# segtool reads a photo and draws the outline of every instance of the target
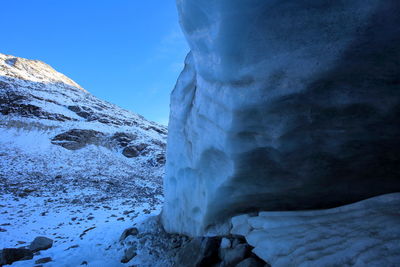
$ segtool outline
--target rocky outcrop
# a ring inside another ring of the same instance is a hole
[[[17,94],[10,92],[11,93],[3,94],[5,93],[0,94],[0,113],[3,115],[17,115],[23,117],[30,117],[44,119],[48,120],[63,121],[76,121],[76,119],[58,113],[50,112],[44,110],[39,106],[33,105],[29,103],[29,97]],[[0,85],[0,89],[7,89],[8,84],[3,82]]]
[[[69,150],[76,150],[81,149],[89,145],[101,146],[112,149],[121,150],[122,155],[128,158],[133,158],[141,156],[147,156],[150,154],[154,154],[149,163],[155,165],[165,165],[165,143],[161,142],[157,142],[157,140],[152,140],[153,142],[144,141],[135,134],[118,132],[111,135],[97,131],[88,129],[72,129],[54,136],[51,140],[52,144],[61,146]]]
[[[146,120],[141,116],[122,109],[105,101],[99,99],[92,95],[66,76],[58,72],[43,62],[14,57],[9,55],[0,54],[0,118],[0,129],[23,129],[28,131],[45,131],[40,137],[51,135],[46,142],[63,147],[68,150],[81,150],[91,145],[108,149],[133,160],[137,159],[150,167],[162,167],[165,163],[166,127]]]
[[[115,127],[134,127],[141,130],[155,133],[157,135],[166,135],[167,131],[165,127],[146,120],[141,116],[120,108],[117,106],[97,98],[84,89],[76,83],[64,75],[58,72],[48,65],[38,60],[32,60],[6,55],[0,53],[0,114],[4,115],[21,116],[19,117],[66,122],[85,122],[98,123],[101,125]]]
[[[0,251],[0,267],[7,264],[11,264],[17,261],[29,260],[33,258],[34,254],[42,250],[46,250],[52,247],[53,243],[52,239],[45,237],[39,236],[32,241],[28,247],[12,248],[5,248]],[[45,263],[51,261],[51,258],[47,257],[39,260],[34,263]]]
[[[104,135],[103,133],[93,130],[73,129],[64,133],[58,134],[52,139],[52,143],[59,145],[67,149],[72,150],[76,150],[84,147],[90,144],[99,144],[101,139]]]
[[[0,266],[6,265],[7,264],[11,264],[14,262],[22,260],[28,260],[33,258],[33,253],[31,250],[24,248],[5,248],[0,251]]]
[[[146,265],[151,262],[153,266],[200,267],[206,267],[210,266],[217,267],[232,267],[236,266],[243,267],[267,267],[271,266],[252,252],[253,247],[246,243],[245,237],[234,235],[207,237],[196,237],[192,238],[182,235],[172,234],[165,232],[159,220],[159,216],[154,216],[146,219],[133,227],[124,230],[119,240],[123,248],[123,254],[120,262],[133,264]]]
[[[330,208],[378,195],[400,191],[400,113],[400,55],[399,0],[346,1],[241,1],[216,1],[178,0],[178,7],[182,27],[191,48],[183,71],[172,94],[167,154],[167,172],[164,183],[166,203],[163,212],[163,223],[168,231],[196,235],[203,234],[213,225],[225,221],[233,215],[258,210],[296,210]]]

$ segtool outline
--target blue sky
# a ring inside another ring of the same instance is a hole
[[[183,66],[183,61],[188,49],[179,27],[175,0],[10,0],[2,1],[0,47],[0,52],[26,58],[42,60],[74,80],[86,89],[98,97],[140,114],[151,120],[166,124],[169,112],[169,95]]]

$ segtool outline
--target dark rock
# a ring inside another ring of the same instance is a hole
[[[70,202],[73,204],[82,204],[82,200],[80,199],[74,199]]]
[[[151,211],[147,209],[143,209],[143,213],[146,214],[150,214],[151,212]]]
[[[140,154],[140,151],[137,150],[135,146],[128,146],[123,149],[122,153],[124,156],[129,158],[136,157]]]
[[[22,248],[4,248],[1,252],[1,258],[0,265],[5,264],[11,264],[14,262],[22,260],[29,260],[33,258],[33,253],[30,249]]]
[[[174,266],[179,267],[184,266],[189,267],[212,266],[219,263],[220,261],[218,254],[218,250],[221,242],[221,238],[217,237],[200,237],[193,239],[189,242],[184,245],[178,252],[175,258]]]
[[[84,237],[87,233],[88,232],[96,228],[94,225],[93,227],[91,227],[87,229],[86,229],[81,233],[79,237],[82,239],[83,239],[83,235]]]
[[[136,251],[136,247],[133,246],[129,248],[125,251],[123,258],[121,260],[122,263],[126,263],[130,261],[131,259],[137,255]]]
[[[158,164],[164,165],[166,162],[165,154],[159,154],[157,155],[156,156],[156,160]]]
[[[137,136],[133,134],[130,134],[121,132],[117,132],[111,137],[111,141],[112,140],[117,143],[120,147],[126,147],[129,143],[137,138]]]
[[[148,146],[148,144],[143,143],[139,143],[141,144],[135,145],[135,147],[139,152],[141,152],[147,148]]]
[[[36,189],[30,188],[25,188],[22,190],[26,193],[31,193],[35,191],[36,191]]]
[[[0,89],[10,89],[11,87],[12,86],[8,83],[1,81],[0,82]],[[0,104],[2,104],[1,101],[0,99]]]
[[[5,59],[5,63],[11,66],[14,66],[18,60],[18,58],[11,58],[6,60]]]
[[[133,228],[128,228],[124,230],[120,237],[119,241],[121,242],[127,238],[128,236],[133,235],[137,235],[139,232],[137,228],[135,227],[131,227]]]
[[[72,150],[76,150],[85,147],[86,145],[99,143],[100,139],[104,134],[100,132],[92,130],[80,129],[73,129],[64,133],[58,134],[51,140],[52,144],[59,145],[67,149]]]
[[[220,267],[230,266],[234,266],[249,256],[250,254],[251,247],[247,244],[240,244],[232,248],[230,248],[220,249],[220,253],[219,255],[223,262]]]
[[[171,241],[171,244],[170,245],[172,249],[178,248],[182,246],[182,239],[180,238],[175,237],[175,239],[174,237]]]
[[[158,133],[163,134],[167,134],[167,130],[165,128],[150,126],[148,128],[149,130],[153,130],[157,132]]]
[[[38,264],[47,263],[53,260],[52,259],[51,257],[43,257],[45,258],[41,258],[35,261],[35,264]]]
[[[123,215],[128,215],[136,211],[134,210],[125,210],[123,213]]]
[[[78,245],[73,245],[71,246],[66,249],[65,250],[65,251],[70,249],[77,248],[80,246]]]
[[[238,267],[269,267],[270,265],[266,263],[257,257],[250,257],[240,262],[235,266]]]
[[[68,109],[74,112],[79,116],[83,118],[88,119],[95,113],[89,111],[92,111],[86,107],[76,106],[68,106]]]
[[[40,236],[38,238],[37,236],[31,244],[30,243],[29,249],[34,252],[40,251],[41,250],[45,250],[51,248],[53,244],[53,240],[49,238]]]
[[[165,150],[166,146],[166,142],[161,141],[156,139],[154,139],[153,138],[152,143],[158,146],[163,150]]]
[[[54,113],[50,113],[45,111],[40,107],[22,102],[25,100],[23,96],[19,96],[15,98],[10,94],[5,98],[0,97],[0,113],[4,115],[14,114],[19,115],[23,117],[29,117],[60,121],[74,121],[75,119],[66,116],[61,114]],[[15,101],[13,100],[18,99]]]
[[[83,261],[80,265],[88,265],[88,262],[87,261]]]

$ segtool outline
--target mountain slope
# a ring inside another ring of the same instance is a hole
[[[124,228],[131,226],[133,222],[158,211],[162,200],[161,177],[164,172],[166,136],[167,132],[164,126],[149,121],[140,116],[97,98],[70,79],[42,62],[0,54],[0,186],[1,220],[0,242],[3,247],[14,247],[23,242],[28,242],[38,235],[48,236],[55,239],[55,246],[47,252],[59,266],[78,266],[82,261],[107,262],[107,266],[122,266],[119,260],[123,253],[108,249],[107,261],[103,260],[105,248],[112,247],[118,250],[116,240]],[[79,253],[73,251],[60,255],[61,251],[76,243],[80,246]],[[91,227],[96,227],[87,237],[79,238],[80,233]],[[16,262],[13,266],[23,266],[28,262]]]

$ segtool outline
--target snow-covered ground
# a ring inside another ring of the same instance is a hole
[[[15,248],[27,245],[37,236],[44,236],[54,240],[53,247],[40,253],[31,260],[14,262],[11,266],[34,266],[37,259],[50,256],[53,260],[43,266],[79,266],[83,263],[89,266],[130,266],[135,259],[125,264],[120,262],[126,246],[118,241],[124,229],[140,223],[148,217],[159,214],[162,201],[162,179],[165,159],[164,154],[167,132],[165,127],[149,121],[138,115],[96,98],[71,80],[44,63],[0,54],[0,248]],[[148,257],[138,254],[136,262],[141,259],[140,265],[155,265]]]
[[[119,242],[119,238],[124,229],[142,221],[147,217],[158,213],[160,206],[155,204],[151,206],[144,203],[136,203],[132,201],[121,199],[110,201],[106,205],[102,203],[82,204],[73,205],[66,203],[60,199],[82,199],[92,196],[96,192],[84,191],[76,191],[69,194],[60,194],[48,197],[40,197],[32,196],[25,198],[16,198],[9,194],[2,195],[0,199],[2,204],[0,218],[2,228],[7,230],[0,235],[0,242],[3,247],[19,247],[28,244],[37,236],[45,236],[54,240],[53,247],[40,253],[31,260],[14,262],[11,266],[33,266],[36,260],[45,257],[50,257],[54,260],[44,266],[80,266],[83,262],[87,262],[87,266],[131,266],[120,262],[124,254],[123,247]],[[145,262],[142,264],[150,264]]]
[[[124,229],[140,222],[147,217],[158,215],[162,201],[161,181],[162,167],[149,168],[147,158],[140,161],[124,157],[122,154],[101,146],[91,145],[79,150],[73,151],[51,144],[45,132],[32,130],[28,131],[2,128],[0,134],[4,138],[0,144],[0,179],[1,187],[0,201],[1,205],[0,220],[1,227],[6,232],[0,232],[0,244],[4,247],[19,247],[30,243],[37,235],[52,238],[55,242],[52,248],[43,252],[30,261],[15,262],[12,266],[30,266],[36,259],[49,256],[54,260],[45,266],[78,266],[84,261],[88,262],[88,266],[131,266],[120,262],[124,247],[117,241]],[[80,237],[86,229],[90,229],[84,236]]]

